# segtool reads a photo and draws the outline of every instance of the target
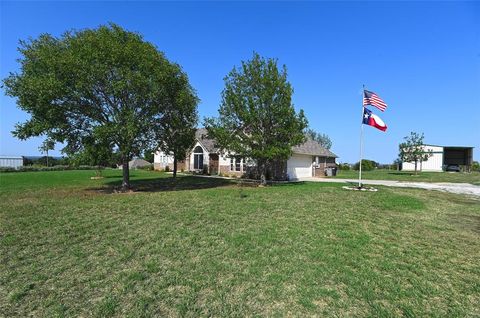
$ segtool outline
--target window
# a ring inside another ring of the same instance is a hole
[[[242,158],[238,157],[231,157],[230,160],[230,171],[241,171],[242,162]]]
[[[203,149],[199,146],[197,146],[194,150],[194,169],[197,170],[202,170],[203,168]]]
[[[235,171],[241,171],[241,163],[242,159],[237,157],[235,161]]]

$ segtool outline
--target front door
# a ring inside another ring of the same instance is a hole
[[[217,154],[210,154],[209,157],[209,173],[212,175],[214,175],[218,174],[219,170],[218,168],[219,166],[219,155]]]

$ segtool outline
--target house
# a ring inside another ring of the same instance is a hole
[[[473,160],[473,147],[453,146],[447,146],[431,145],[425,144],[423,147],[425,152],[432,151],[432,156],[424,161],[417,163],[417,169],[420,171],[425,171],[440,172],[445,170],[448,165],[457,165],[465,171],[470,171]],[[415,171],[415,162],[402,162],[402,170],[409,171]]]
[[[212,175],[221,174],[235,175],[238,176],[249,175],[255,172],[255,165],[252,160],[238,156],[230,155],[220,150],[213,139],[207,137],[207,129],[201,128],[196,131],[196,141],[194,145],[187,155],[186,160],[178,163],[178,170],[207,173]],[[335,160],[337,156],[329,150],[324,148],[316,141],[308,139],[305,143],[292,148],[293,155],[287,160],[276,162],[271,168],[272,179],[281,180],[288,180],[318,176],[323,176],[325,167],[337,166]],[[157,151],[154,155],[154,168],[157,170],[163,170],[166,166],[173,167],[173,159],[172,155]]]

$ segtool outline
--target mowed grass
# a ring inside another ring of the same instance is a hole
[[[458,317],[479,315],[480,291],[480,202],[466,197],[438,192],[411,189],[379,188],[378,192],[361,193],[343,190],[338,184],[299,183],[257,188],[232,184],[228,181],[184,176],[173,182],[168,174],[135,170],[131,175],[139,192],[124,194],[111,193],[110,187],[120,183],[120,171],[106,171],[104,180],[89,180],[94,171],[65,171],[0,174],[0,312],[2,316],[96,316],[100,317],[197,316],[360,316],[381,317],[404,316],[410,317],[431,316]]]
[[[378,169],[371,171],[362,171],[362,179],[379,180],[394,180],[410,182],[442,182],[465,183],[469,183],[477,185],[480,185],[480,172],[463,173],[451,172],[420,172],[416,175],[410,171],[399,171],[383,169]],[[347,171],[343,170],[339,170],[336,177],[337,178],[357,179],[359,171],[349,170]]]

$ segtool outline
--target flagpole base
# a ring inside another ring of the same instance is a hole
[[[346,190],[361,191],[377,192],[378,190],[378,189],[371,187],[363,186],[364,185],[360,186],[342,186],[342,188]]]

